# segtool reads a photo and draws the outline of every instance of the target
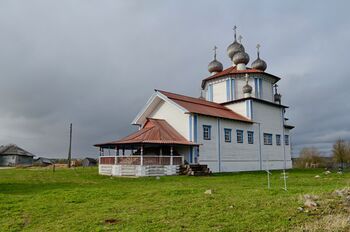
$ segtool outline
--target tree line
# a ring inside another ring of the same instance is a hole
[[[295,167],[304,168],[321,167],[334,168],[338,168],[343,169],[346,167],[350,166],[350,141],[346,141],[342,139],[338,139],[333,145],[331,156],[329,157],[322,156],[322,154],[317,148],[313,147],[307,147],[303,148],[300,152],[299,158],[295,161],[294,165]]]

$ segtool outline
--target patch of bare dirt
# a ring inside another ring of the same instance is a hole
[[[107,224],[118,224],[122,221],[118,219],[116,219],[110,218],[112,219],[108,219],[104,220],[104,223]]]

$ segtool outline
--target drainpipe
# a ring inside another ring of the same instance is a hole
[[[260,170],[262,170],[262,154],[261,139],[261,124],[259,123],[257,123],[259,127],[259,152],[260,166]]]
[[[284,169],[286,169],[286,161],[285,146],[285,131],[284,124],[285,126],[284,121],[284,113],[285,109],[283,107],[282,112],[282,132],[283,136],[282,134],[283,138],[282,136],[283,147],[284,163]]]
[[[220,118],[217,119],[217,125],[218,137],[217,141],[218,139],[218,160],[219,168],[219,172],[221,172],[221,143],[220,139],[221,141],[220,134]]]

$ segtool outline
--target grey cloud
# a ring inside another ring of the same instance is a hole
[[[0,6],[0,144],[14,142],[41,156],[65,156],[67,152],[69,122],[74,126],[73,150],[75,156],[95,155],[94,143],[120,138],[136,129],[129,124],[155,88],[163,89],[199,97],[200,81],[208,75],[206,67],[212,56],[212,47],[216,44],[219,48],[218,57],[226,68],[230,63],[225,52],[233,37],[232,28],[234,24],[239,26],[238,32],[244,36],[243,42],[253,61],[255,57],[255,43],[262,43],[261,54],[268,63],[268,72],[281,76],[280,88],[284,103],[291,106],[288,116],[296,127],[293,134],[294,154],[302,147],[315,145],[327,153],[331,150],[332,142],[340,136],[349,139],[350,128],[347,116],[350,112],[348,87],[350,83],[346,47],[350,39],[348,9],[350,4],[346,1],[339,1],[335,4],[324,1],[318,3],[299,1],[288,2],[272,1],[250,1],[244,2],[218,1],[67,1],[1,1]]]

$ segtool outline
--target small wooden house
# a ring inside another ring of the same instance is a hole
[[[31,153],[21,148],[14,144],[7,144],[9,145],[0,146],[0,166],[32,166],[33,162],[33,157],[35,156]]]
[[[86,158],[82,160],[82,166],[84,167],[93,166],[97,166],[97,160],[92,158],[86,157]]]
[[[35,164],[33,165],[40,166],[49,166],[54,164],[55,163],[51,160],[47,158],[43,157],[39,157],[38,159],[35,159],[33,163]]]

